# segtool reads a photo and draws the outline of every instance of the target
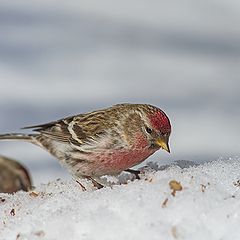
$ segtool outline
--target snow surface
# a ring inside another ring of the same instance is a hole
[[[123,184],[117,184],[98,190],[91,188],[90,182],[82,181],[89,189],[83,192],[76,182],[59,180],[37,186],[33,193],[19,192],[13,195],[0,194],[0,240],[44,239],[48,240],[59,239],[86,239],[154,239],[158,240],[177,239],[209,239],[227,239],[231,240],[240,239],[240,230],[239,226],[240,218],[240,158],[236,157],[228,159],[222,159],[199,165],[186,161],[179,161],[174,164],[159,167],[154,163],[145,168],[140,180],[124,182],[129,175],[122,175],[117,179]],[[182,189],[173,196],[169,184],[172,179],[180,182]]]
[[[170,141],[171,154],[160,151],[151,156],[150,161],[167,158],[170,162],[180,159],[202,162],[211,159],[216,159],[220,156],[239,155],[240,109],[240,78],[240,27],[240,0],[205,1],[193,0],[178,1],[152,0],[124,0],[120,1],[100,0],[87,1],[81,0],[62,1],[54,0],[31,1],[27,0],[0,0],[0,117],[0,133],[18,132],[21,127],[49,122],[63,117],[85,112],[124,102],[150,103],[163,109],[169,115],[173,129]],[[67,176],[66,171],[61,169],[57,161],[46,152],[35,146],[17,142],[8,143],[0,142],[1,154],[17,160],[29,168],[35,184],[46,183],[59,177]]]

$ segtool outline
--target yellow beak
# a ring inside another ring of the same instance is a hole
[[[170,153],[170,150],[168,142],[168,138],[159,138],[156,142],[157,146],[158,145],[163,149]]]

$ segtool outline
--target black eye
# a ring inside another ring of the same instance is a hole
[[[150,134],[152,133],[152,129],[148,127],[146,127],[146,132]]]

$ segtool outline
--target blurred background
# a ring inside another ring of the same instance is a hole
[[[148,159],[164,164],[179,160],[186,160],[201,162],[238,155],[240,151],[240,26],[240,2],[236,0],[201,1],[193,0],[180,1],[132,0],[112,1],[108,0],[94,1],[83,1],[77,0],[65,1],[57,0],[27,1],[22,0],[8,1],[0,1],[0,133],[19,132],[20,127],[47,122],[67,116],[100,108],[123,102],[140,103],[150,103],[163,109],[170,117],[173,127],[170,145],[173,152],[169,155],[161,150]],[[58,177],[69,178],[65,170],[62,170],[57,161],[46,152],[31,144],[18,142],[0,142],[0,154],[17,159],[31,170],[34,183],[47,182]]]

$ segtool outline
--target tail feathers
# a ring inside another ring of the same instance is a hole
[[[0,140],[20,140],[24,141],[33,142],[33,139],[34,135],[32,134],[33,135],[23,134],[15,133],[12,133],[8,134],[0,134]]]

